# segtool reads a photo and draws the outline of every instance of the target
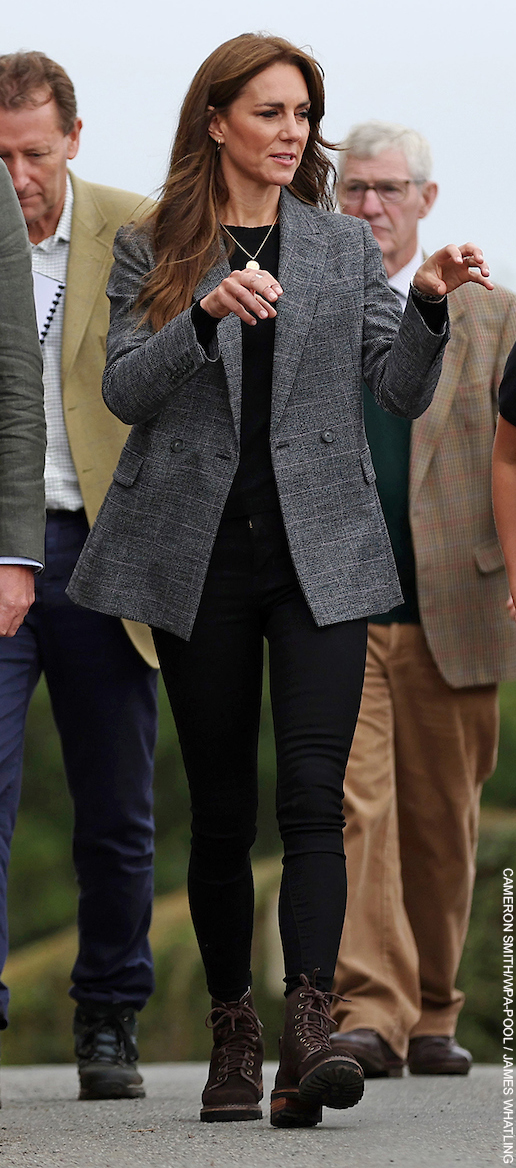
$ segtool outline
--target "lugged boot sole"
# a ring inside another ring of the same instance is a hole
[[[133,1086],[116,1082],[103,1081],[93,1085],[81,1087],[79,1095],[79,1100],[98,1100],[121,1099],[140,1099],[145,1098],[145,1089],[141,1086]]]
[[[362,1076],[350,1066],[348,1062],[342,1062],[337,1059],[332,1059],[316,1067],[301,1080],[299,1086],[299,1096],[301,1101],[314,1108],[319,1105],[335,1109],[346,1109],[356,1105],[361,1100],[364,1090],[364,1081]]]

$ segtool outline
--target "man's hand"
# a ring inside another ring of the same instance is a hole
[[[414,287],[423,294],[441,296],[451,292],[464,283],[475,282],[489,290],[493,290],[493,284],[489,277],[489,268],[484,259],[481,249],[472,243],[467,243],[459,247],[451,244],[431,255],[416,272],[413,281]]]
[[[0,636],[14,636],[33,602],[35,597],[34,584],[34,572],[32,568],[21,565],[12,565],[0,564]]]

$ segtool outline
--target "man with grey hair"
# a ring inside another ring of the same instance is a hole
[[[516,631],[506,612],[507,585],[491,507],[490,466],[499,381],[516,332],[516,296],[500,287],[487,296],[483,289],[465,285],[450,302],[451,337],[433,404],[415,423],[382,412],[364,386],[364,417],[380,495],[404,594],[404,605],[370,619],[365,681],[360,715],[347,769],[344,798],[349,900],[334,989],[350,1001],[337,1003],[333,1013],[340,1029],[331,1041],[357,1058],[368,1077],[401,1076],[405,1062],[414,1074],[467,1074],[472,1056],[454,1041],[456,1022],[465,996],[454,986],[468,925],[473,884],[481,786],[495,767],[498,735],[497,682],[516,676]],[[353,127],[343,147],[339,192],[341,211],[368,220],[381,249],[390,283],[404,306],[412,277],[422,260],[417,228],[437,196],[428,143],[419,133],[398,125],[373,121]]]

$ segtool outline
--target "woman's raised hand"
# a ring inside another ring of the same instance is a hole
[[[255,325],[258,319],[274,318],[277,314],[273,305],[282,294],[283,290],[277,279],[265,270],[244,269],[243,271],[234,271],[227,277],[211,292],[200,301],[201,306],[208,314],[217,319],[221,319],[233,312],[245,323]]]
[[[489,278],[489,268],[484,259],[481,249],[472,243],[466,243],[460,247],[450,244],[431,255],[416,272],[413,281],[414,288],[427,295],[443,296],[467,282],[474,282],[480,284],[489,290],[493,290],[493,284]]]

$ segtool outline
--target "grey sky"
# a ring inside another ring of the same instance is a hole
[[[84,129],[80,153],[72,166],[82,177],[146,193],[154,192],[164,177],[169,148],[182,97],[198,65],[219,42],[246,31],[268,30],[312,49],[326,73],[327,111],[323,130],[329,140],[343,139],[351,123],[373,117],[405,122],[427,135],[434,151],[434,176],[440,185],[440,198],[420,231],[423,243],[430,250],[444,243],[473,240],[483,247],[495,280],[516,289],[516,172],[515,151],[516,83],[515,78],[516,6],[512,0],[434,0],[423,5],[414,0],[368,0],[350,5],[304,0],[264,0],[254,7],[232,0],[217,5],[211,0],[154,0],[150,5],[132,0],[54,0],[49,8],[30,0],[18,4],[6,0],[2,22],[1,52],[38,48],[63,64],[75,82]]]

